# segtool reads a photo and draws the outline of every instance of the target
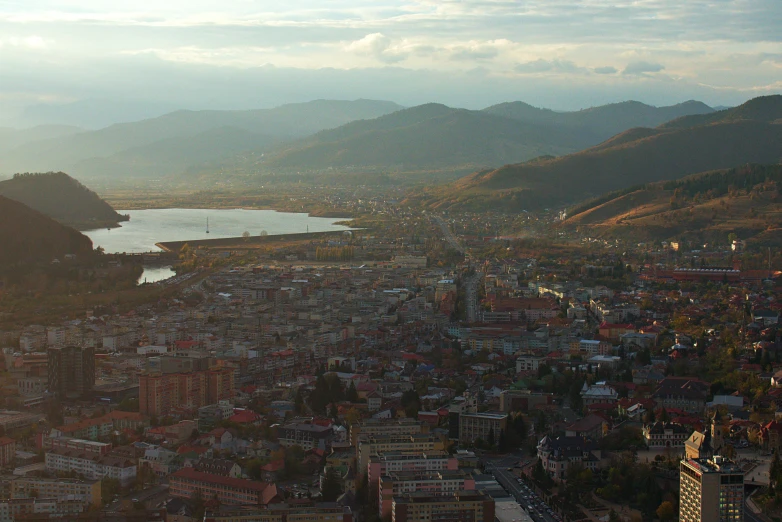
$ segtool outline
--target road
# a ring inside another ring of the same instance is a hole
[[[433,219],[438,223],[441,228],[444,237],[446,241],[450,244],[451,248],[462,254],[465,254],[465,250],[461,245],[450,229],[448,225],[441,217],[437,216],[433,216]]]
[[[520,458],[516,457],[510,457],[505,459],[489,461],[486,467],[487,472],[491,473],[502,487],[521,505],[523,509],[530,517],[534,522],[558,522],[563,520],[529,488],[525,485],[511,472],[506,470],[508,465],[518,464]]]

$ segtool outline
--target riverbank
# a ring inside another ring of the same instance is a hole
[[[160,242],[155,245],[166,252],[179,252],[185,244],[192,248],[204,248],[220,250],[251,249],[264,248],[278,243],[296,241],[294,242],[308,241],[317,239],[340,238],[344,237],[345,231],[326,231],[324,232],[294,233],[260,236],[236,237],[182,241]]]

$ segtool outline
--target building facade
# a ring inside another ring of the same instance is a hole
[[[739,522],[744,520],[744,474],[740,467],[732,461],[719,456],[709,458],[693,459],[683,459],[680,464],[680,513],[679,520],[683,522]]]
[[[482,492],[470,491],[464,491],[449,495],[433,495],[426,492],[395,496],[392,503],[392,522],[422,522],[445,521],[474,522],[495,522],[495,507],[494,500],[488,495]]]
[[[61,398],[75,398],[84,396],[92,392],[95,384],[95,360],[93,347],[86,347],[68,346],[64,347],[49,348],[47,352],[48,358],[48,390]]]

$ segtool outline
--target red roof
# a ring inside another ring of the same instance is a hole
[[[239,424],[244,424],[251,423],[261,420],[262,416],[250,410],[245,410],[237,413],[230,417],[228,420]]]
[[[185,467],[172,474],[171,477],[179,478],[230,487],[253,490],[259,492],[265,491],[269,485],[268,483],[256,481],[223,476],[215,474],[197,471],[189,467]]]
[[[15,440],[8,437],[0,437],[0,446],[4,446],[15,443]]]

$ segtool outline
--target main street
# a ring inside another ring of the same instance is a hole
[[[508,468],[519,463],[520,457],[514,456],[510,456],[505,458],[487,461],[486,466],[486,471],[492,474],[500,485],[521,505],[523,509],[530,517],[534,522],[558,522],[562,520],[546,503],[542,501],[534,491],[519,480]]]

